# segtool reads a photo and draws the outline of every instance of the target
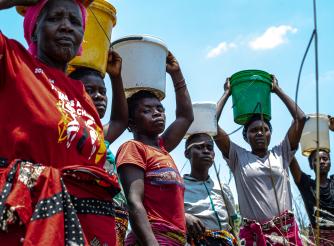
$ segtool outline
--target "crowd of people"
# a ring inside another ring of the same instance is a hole
[[[260,114],[255,114],[244,124],[243,137],[250,147],[250,152],[232,141],[225,131],[218,126],[217,135],[213,137],[206,132],[190,135],[186,141],[184,155],[190,161],[191,171],[182,178],[173,159],[169,153],[178,146],[186,134],[194,119],[191,100],[179,63],[170,51],[166,59],[166,70],[173,82],[176,101],[175,121],[165,127],[165,110],[158,97],[148,90],[140,90],[126,99],[122,81],[122,57],[111,49],[108,54],[107,72],[112,82],[112,111],[109,122],[103,126],[100,119],[105,115],[108,101],[103,75],[94,69],[81,67],[68,74],[66,69],[70,60],[83,51],[81,45],[85,29],[86,9],[92,1],[76,0],[0,0],[0,10],[20,5],[27,6],[24,21],[24,35],[29,47],[27,51],[24,46],[0,33],[0,135],[2,139],[0,144],[0,242],[4,245],[219,245],[303,245],[293,210],[289,174],[289,168],[302,196],[310,222],[310,242],[317,242],[321,245],[334,245],[334,177],[327,177],[330,169],[330,155],[328,150],[314,150],[308,160],[312,170],[316,170],[316,164],[320,163],[320,208],[316,207],[315,180],[301,170],[295,155],[307,117],[303,112],[278,84],[277,79],[272,76],[272,92],[280,98],[291,114],[293,121],[282,142],[269,149],[272,128],[271,123]],[[238,197],[238,210],[229,186],[209,176],[209,170],[214,164],[214,143],[218,147],[235,179]],[[115,156],[108,148],[126,129],[133,133],[133,138],[120,146]],[[231,93],[230,82],[227,78],[223,95],[217,104],[217,121]],[[315,232],[318,210],[320,214],[320,242]],[[334,118],[329,119],[329,128],[334,131]]]

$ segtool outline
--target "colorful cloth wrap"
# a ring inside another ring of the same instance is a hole
[[[114,196],[113,200],[115,211],[116,233],[116,234],[118,245],[124,245],[126,234],[128,227],[129,216],[128,209],[125,196],[123,190],[121,190],[118,194]],[[109,142],[105,140],[105,142],[107,150],[107,154],[106,158],[110,165],[107,169],[108,173],[113,174],[118,176],[117,174],[117,170],[115,160],[115,158],[112,152],[109,147],[110,147],[110,143]],[[119,176],[118,179],[119,183],[121,183],[119,179]]]
[[[128,228],[129,214],[127,210],[122,207],[119,207],[115,206],[114,208],[115,214],[116,232],[116,238],[119,246],[123,246],[125,242],[126,233]]]
[[[237,240],[232,234],[225,230],[206,230],[203,235],[199,238],[195,239],[189,239],[188,242],[193,246],[220,246],[234,246],[238,245]]]
[[[334,229],[320,229],[320,238],[319,245],[322,246],[333,246],[334,244]],[[311,245],[315,245],[316,239],[314,234],[316,231],[316,229],[314,228],[310,228],[309,235],[309,237],[313,244],[309,244]]]
[[[178,231],[173,230],[166,225],[160,224],[154,223],[156,224],[151,224],[151,225],[154,235],[160,246],[184,246],[186,242],[185,235],[184,235]],[[135,234],[132,232],[130,232],[127,237],[126,239],[125,246],[137,246],[141,245],[137,240]]]
[[[36,43],[32,41],[32,36],[35,30],[37,21],[39,16],[41,12],[48,0],[41,0],[35,5],[27,7],[26,12],[24,18],[23,29],[24,27],[24,36],[26,40],[29,47],[28,49],[30,53],[34,56],[38,55],[37,54],[37,48]],[[82,16],[83,30],[85,30],[86,20],[86,10],[85,6],[87,6],[93,1],[81,0],[76,0],[80,9]],[[82,47],[81,45],[77,55],[81,55],[82,51]]]
[[[270,245],[274,246],[283,245],[293,245],[302,246],[302,243],[299,234],[298,226],[295,220],[293,213],[288,211],[284,211],[281,215],[276,217],[269,221],[264,223],[260,223],[253,220],[244,219],[243,224],[240,230],[239,236],[241,245],[250,246],[256,245],[259,246],[263,246]]]
[[[116,245],[115,221],[112,198],[119,190],[117,177],[111,177],[103,170],[94,166],[72,166],[66,167],[61,170],[21,160],[15,160],[4,168],[0,168],[0,240],[2,245],[37,245]]]

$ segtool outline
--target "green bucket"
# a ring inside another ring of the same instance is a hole
[[[230,84],[231,88],[233,105],[234,121],[238,124],[243,125],[251,118],[253,114],[263,114],[264,119],[271,120],[271,100],[272,78],[270,74],[264,71],[258,70],[243,70],[232,75],[230,79]]]

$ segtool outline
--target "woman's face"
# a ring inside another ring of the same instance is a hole
[[[253,151],[267,151],[267,149],[269,145],[271,137],[271,134],[269,126],[264,122],[260,120],[256,120],[249,125],[247,132],[247,139]]]
[[[151,136],[157,135],[163,132],[165,128],[165,112],[164,108],[161,103],[157,98],[143,98],[138,101],[134,114],[133,123],[129,126],[133,131],[139,134],[150,135]]]
[[[37,22],[35,31],[33,35],[33,40],[37,43],[38,57],[43,60],[51,61],[58,64],[67,64],[77,53],[83,38],[84,33],[81,12],[79,7],[74,0],[50,0],[45,6],[40,15]]]
[[[327,175],[330,170],[331,165],[330,158],[330,154],[325,151],[320,150],[319,153],[319,158],[320,170],[320,174],[323,174]],[[314,171],[316,172],[317,155],[316,152],[314,152],[311,159],[312,161],[312,166]]]

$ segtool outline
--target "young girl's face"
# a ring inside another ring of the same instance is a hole
[[[89,95],[93,101],[93,102],[100,117],[102,119],[105,114],[108,100],[107,96],[106,89],[103,79],[101,77],[94,75],[87,75],[80,78],[83,83],[86,91]]]
[[[138,101],[137,106],[134,113],[133,125],[131,128],[137,133],[142,133],[148,135],[155,135],[159,134],[163,132],[165,128],[165,112],[164,108],[161,103],[157,98],[143,98]]]
[[[191,163],[192,168],[194,168],[198,170],[206,169],[210,168],[214,160],[215,155],[214,148],[214,144],[211,138],[211,137],[206,134],[198,134],[198,136],[194,137],[190,143],[189,144],[188,157]]]

